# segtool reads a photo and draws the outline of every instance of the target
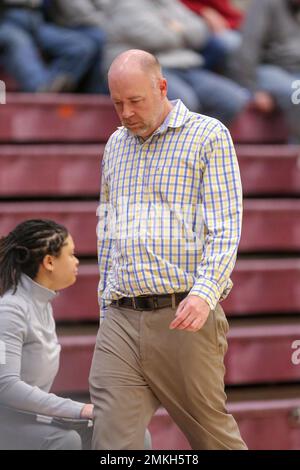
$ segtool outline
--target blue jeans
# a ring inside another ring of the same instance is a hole
[[[240,45],[242,40],[241,32],[237,30],[227,29],[218,33],[214,34],[214,37],[223,45],[226,54],[232,54],[236,52]]]
[[[209,39],[207,43],[204,48],[199,51],[204,60],[203,67],[208,70],[221,70],[224,66],[226,59],[226,48],[223,44],[219,37],[212,35]]]
[[[51,83],[57,76],[64,75],[68,76],[75,88],[78,84],[88,73],[99,59],[99,46],[88,35],[74,29],[63,28],[53,24],[45,22],[41,13],[20,8],[7,10],[0,25],[0,44],[4,49],[2,61],[5,68],[17,81],[23,91],[33,92],[46,85]],[[49,61],[46,63],[41,53],[45,55]],[[100,80],[100,69],[99,71],[99,82]]]
[[[292,103],[292,95],[295,91],[292,87],[292,83],[297,80],[300,80],[300,67],[298,73],[293,74],[275,65],[260,65],[257,70],[257,89],[265,91],[273,96],[279,108],[283,111],[290,129],[291,141],[296,143],[300,143],[300,104]]]
[[[218,33],[212,34],[203,48],[198,51],[204,59],[203,67],[206,69],[216,71],[224,74],[228,74],[228,63],[238,48],[241,42],[241,34],[239,31],[227,29]]]
[[[218,119],[226,125],[229,125],[248,103],[250,99],[250,93],[244,88],[227,78],[216,74],[210,71],[198,67],[185,70],[175,69],[163,69],[164,75],[168,81],[168,98],[173,99],[180,98],[190,110],[207,114]]]

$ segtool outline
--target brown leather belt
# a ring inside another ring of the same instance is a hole
[[[135,310],[155,310],[163,308],[171,307],[175,309],[178,305],[190,292],[182,292],[180,293],[169,294],[155,295],[149,295],[133,297],[122,297],[119,299],[112,301],[112,305],[120,307],[131,308]]]

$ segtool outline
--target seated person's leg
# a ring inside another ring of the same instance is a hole
[[[199,51],[204,59],[203,68],[210,70],[221,70],[224,66],[226,58],[226,49],[222,41],[218,36],[212,35],[209,39],[207,43],[204,48]]]
[[[37,35],[37,40],[40,47],[49,58],[50,62],[49,64],[50,74],[52,81],[65,79],[65,91],[70,91],[76,88],[80,81],[90,69],[95,60],[96,50],[95,44],[87,37],[75,30],[60,27],[49,23],[45,23],[40,25]]]
[[[71,429],[64,429],[52,424],[42,423],[37,421],[35,413],[20,413],[13,410],[4,409],[0,407],[0,450],[81,450],[82,446],[82,442],[78,433]]]
[[[106,41],[106,34],[98,27],[91,27],[84,26],[75,28],[78,33],[82,34],[85,40],[90,39],[91,45],[94,49],[94,58],[89,69],[81,81],[79,85],[79,91],[86,93],[105,93],[105,91],[107,95],[107,90],[105,86],[105,80],[102,74],[102,66],[103,48]]]
[[[271,65],[261,65],[257,71],[257,84],[259,90],[269,93],[274,99],[277,105],[284,113],[290,130],[291,141],[298,144],[300,141],[300,104],[296,105],[292,100],[293,89],[292,86],[293,82],[297,79],[297,75],[294,75],[277,66]],[[299,81],[300,79],[300,73],[299,75]]]
[[[1,62],[8,74],[9,74],[16,80],[19,85],[21,90],[27,92],[35,92],[48,81],[48,74],[47,69],[44,64],[37,47],[30,33],[15,25],[13,23],[4,21],[0,26],[0,42],[2,57]]]
[[[168,98],[171,100],[181,99],[183,103],[187,106],[189,110],[196,112],[200,112],[200,104],[196,93],[193,89],[187,82],[182,79],[180,75],[180,71],[174,69],[164,68],[163,73],[168,82]]]
[[[185,73],[185,80],[191,85],[195,91],[201,104],[204,114],[207,114],[218,119],[226,125],[231,124],[234,119],[247,105],[251,98],[250,92],[233,81],[225,77],[216,74],[210,71],[199,68],[194,68],[192,69],[188,69]]]

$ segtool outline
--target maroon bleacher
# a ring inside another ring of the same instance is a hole
[[[244,195],[250,195],[254,196],[258,194],[263,195],[300,195],[300,147],[295,145],[238,145],[236,147],[240,168]]]
[[[268,389],[264,392],[260,392],[264,399],[252,401],[242,401],[235,403],[229,402],[228,411],[234,415],[239,425],[241,433],[248,445],[250,449],[261,450],[284,450],[288,449],[293,450],[299,450],[300,446],[300,400],[299,389],[297,398],[290,398],[287,393],[287,398],[275,399],[270,399],[268,395]]]
[[[271,114],[263,114],[258,112],[254,109],[248,109],[239,116],[231,127],[231,133],[235,142],[243,143],[266,144],[278,144],[287,142],[288,135],[287,126],[282,114],[278,112]]]
[[[60,369],[53,385],[53,390],[62,393],[75,393],[87,392],[88,382],[88,378],[95,342],[96,327],[94,330],[94,334],[83,334],[82,327],[79,334],[67,332],[69,334],[60,337],[59,341],[62,347]]]
[[[244,201],[244,218],[242,235],[239,252],[276,251],[300,251],[300,199],[279,200],[251,199]],[[98,201],[92,201],[30,202],[0,202],[0,232],[5,233],[10,230],[18,223],[26,218],[43,217],[53,218],[59,222],[64,223],[75,239],[78,254],[89,255],[96,253],[96,213]],[[84,225],[85,230],[81,230]]]
[[[44,142],[105,142],[113,130],[115,130],[119,122],[110,99],[105,96],[59,95],[47,94],[36,95],[28,94],[12,94],[8,93],[6,105],[1,107],[0,142],[28,143],[33,142],[39,143]]]
[[[0,172],[0,196],[51,196],[55,195],[68,196],[78,196],[85,195],[97,197],[99,190],[99,172],[104,146],[100,144],[80,144],[74,145],[66,144],[28,145],[1,145]],[[274,145],[239,145],[236,147],[240,166],[244,195],[252,195],[259,194],[296,195],[300,193],[300,146]]]
[[[19,90],[18,84],[17,83],[11,76],[6,73],[0,65],[0,80],[4,82],[6,91],[9,92],[15,92]]]
[[[285,315],[299,312],[300,308],[300,259],[281,259],[277,260],[269,259],[267,260],[239,260],[233,273],[232,278],[235,286],[228,298],[222,304],[228,317],[245,316],[252,316],[256,314],[275,314]],[[53,304],[55,316],[58,321],[98,321],[99,311],[97,299],[97,288],[99,277],[96,259],[93,264],[81,264],[79,268],[79,276],[76,284],[68,289],[60,293]],[[86,293],[84,303],[82,301],[82,292]]]
[[[239,252],[249,252],[288,251],[300,251],[300,199],[249,199],[244,201],[244,216],[241,241],[239,247]]]
[[[12,197],[33,196],[37,197],[48,196],[90,196],[97,197],[99,192],[100,176],[99,170],[103,152],[103,144],[87,145],[47,145],[2,145],[0,163],[0,196]]]
[[[232,275],[234,286],[229,296],[222,304],[228,316],[247,316],[257,314],[279,314],[284,315],[288,313],[299,313],[300,309],[300,292],[299,288],[300,278],[300,258],[294,258],[286,259],[284,258],[276,259],[254,259],[238,260]]]
[[[7,104],[1,109],[2,123],[0,130],[0,142],[65,142],[105,142],[110,134],[117,126],[119,122],[109,97],[103,97],[71,95],[35,94],[7,93]],[[239,116],[231,129],[235,142],[244,143],[287,143],[287,130],[281,114],[263,115],[254,110],[247,110]]]
[[[234,385],[285,382],[295,382],[300,380],[300,366],[293,364],[292,359],[293,351],[292,344],[300,338],[300,318],[289,320],[280,318],[277,323],[264,320],[249,321],[249,324],[232,324],[228,335],[229,349],[225,359],[226,371],[226,385]]]
[[[300,338],[300,319],[280,321],[276,324],[262,320],[256,323],[252,322],[246,326],[232,322],[228,338],[229,347],[226,357],[226,373],[225,380],[227,385],[235,385],[282,382],[294,382],[300,380],[300,366],[293,364],[292,359],[293,350],[291,345]],[[64,392],[77,392],[86,391],[88,374],[90,364],[95,341],[95,335],[85,335],[82,330],[73,329],[73,333],[68,336],[61,336],[60,341],[62,345],[62,366],[55,383],[55,389]],[[72,364],[80,364],[80,371],[72,368]]]
[[[0,202],[0,233],[6,233],[10,230],[17,224],[26,219],[31,218],[49,218],[65,225],[74,238],[76,247],[76,253],[83,255],[94,255],[96,250],[96,226],[97,220],[96,215],[97,201],[79,202],[72,201],[70,202],[39,202],[14,202],[4,203]]]
[[[248,401],[231,402],[229,396],[228,411],[233,414],[238,423],[243,438],[251,450],[299,450],[300,432],[300,398],[289,397],[283,398],[268,399],[268,390],[264,390],[261,395],[265,395],[265,399]],[[152,420],[149,427],[153,437],[153,444],[154,448],[163,450],[174,449],[188,450],[190,447],[185,437],[164,409],[159,409]]]

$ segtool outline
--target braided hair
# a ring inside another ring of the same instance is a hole
[[[35,219],[31,219],[21,223],[5,237],[0,238],[0,296],[3,296],[10,288],[15,292],[22,273],[24,273],[33,279],[37,276],[40,265],[46,255],[60,256],[59,255],[68,235],[67,229],[63,226],[51,220]]]

